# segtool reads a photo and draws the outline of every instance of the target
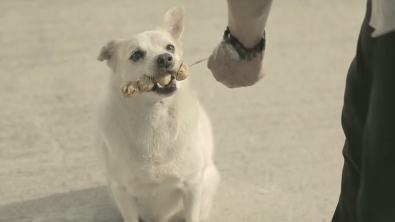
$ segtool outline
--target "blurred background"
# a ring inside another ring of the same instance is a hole
[[[183,37],[185,60],[190,63],[208,56],[219,41],[227,24],[227,8],[225,0],[172,0],[160,1],[138,0],[0,0],[0,210],[0,222],[118,222],[122,221],[107,195],[93,144],[94,115],[98,92],[104,89],[108,68],[96,60],[101,47],[111,39],[124,37],[153,28],[161,24],[164,13],[173,6],[182,5],[186,7],[186,29]],[[340,119],[346,73],[355,52],[358,33],[365,11],[365,2],[356,0],[338,1],[312,0],[274,0],[267,27],[267,47],[264,63],[268,74],[258,85],[244,89],[230,90],[215,81],[204,62],[192,69],[191,79],[213,123],[216,143],[216,161],[223,177],[210,221],[232,221],[305,222],[330,221],[339,196],[342,159],[341,152],[344,140]]]

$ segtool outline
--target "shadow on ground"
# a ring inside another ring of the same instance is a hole
[[[66,193],[52,195],[44,198],[33,200],[2,206],[0,206],[0,221],[3,222],[123,222],[122,218],[109,196],[105,187],[99,187],[82,190],[73,191]]]

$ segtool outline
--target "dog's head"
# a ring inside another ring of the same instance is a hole
[[[102,47],[101,51],[97,59],[100,61],[106,60],[108,65],[115,75],[114,77],[126,80],[136,80],[144,74],[153,77],[165,73],[175,73],[178,69],[181,63],[182,51],[180,39],[184,30],[184,7],[175,7],[166,12],[162,26],[154,30],[142,32],[135,35],[130,38],[109,41],[106,45]],[[154,91],[158,94],[167,95],[175,91],[181,84],[174,79],[172,83],[165,87],[155,84]]]

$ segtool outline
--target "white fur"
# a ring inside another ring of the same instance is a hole
[[[189,87],[188,80],[177,82],[178,89],[171,95],[159,95],[154,92],[145,93],[134,98],[128,99],[121,98],[120,87],[124,80],[137,79],[141,74],[155,75],[154,60],[155,56],[165,52],[166,44],[171,43],[176,46],[176,50],[173,54],[175,69],[180,64],[182,53],[179,41],[184,28],[184,10],[181,6],[169,10],[166,14],[162,28],[137,34],[128,39],[113,40],[103,47],[97,60],[106,61],[112,72],[109,78],[108,88],[101,101],[98,112],[98,148],[111,193],[123,217],[126,222],[138,222],[140,217],[144,222],[166,222],[171,221],[202,222],[208,219],[212,203],[220,178],[218,171],[213,161],[213,141],[211,123],[206,113],[199,102],[196,93]],[[130,55],[137,46],[146,51],[146,57],[142,61],[133,63],[129,59]]]

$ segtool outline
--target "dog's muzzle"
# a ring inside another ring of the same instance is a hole
[[[163,95],[168,95],[174,93],[177,89],[177,81],[173,75],[172,78],[172,79],[168,85],[163,86],[156,82],[152,90],[153,91],[158,94]]]

